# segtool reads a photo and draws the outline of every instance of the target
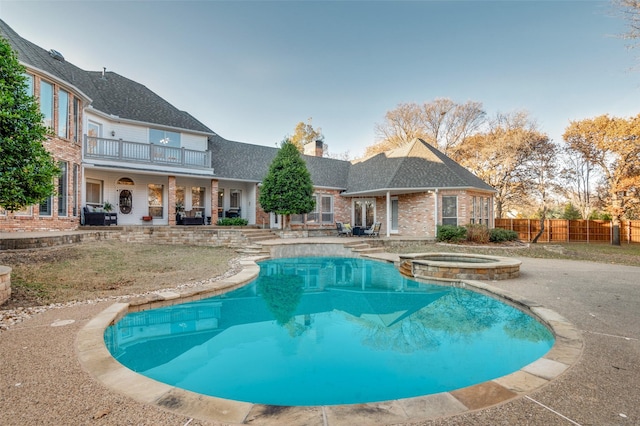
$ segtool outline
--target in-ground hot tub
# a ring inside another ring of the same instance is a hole
[[[481,280],[503,280],[518,277],[521,261],[506,257],[460,253],[415,253],[400,255],[400,272],[405,275],[418,278],[472,279]]]

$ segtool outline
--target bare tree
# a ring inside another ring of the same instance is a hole
[[[364,155],[368,156],[404,145],[418,138],[422,139],[429,143],[448,155],[467,137],[478,131],[485,122],[485,114],[481,103],[472,101],[461,104],[456,103],[449,99],[441,98],[422,105],[414,103],[407,103],[399,104],[397,108],[386,113],[384,123],[376,124],[375,131],[378,142],[367,149]]]
[[[530,154],[525,164],[525,178],[528,183],[529,195],[535,198],[539,201],[540,208],[539,212],[540,228],[536,236],[532,239],[532,243],[536,243],[545,230],[545,220],[546,220],[552,193],[556,192],[558,186],[555,181],[557,170],[558,147],[547,137],[541,134],[541,137],[534,138],[530,146]]]
[[[563,167],[560,173],[560,178],[563,183],[561,192],[568,201],[578,209],[582,218],[588,218],[593,208],[591,183],[593,171],[593,165],[578,152],[566,147],[563,153]]]

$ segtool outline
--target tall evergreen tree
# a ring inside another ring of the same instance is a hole
[[[264,211],[284,215],[287,219],[292,214],[303,214],[313,211],[315,204],[315,200],[313,196],[313,187],[309,171],[297,148],[289,139],[285,139],[282,143],[278,153],[271,164],[267,175],[263,181],[260,193],[259,201]]]
[[[6,40],[0,37],[0,206],[11,211],[18,210],[26,206],[39,203],[54,193],[55,188],[53,178],[60,172],[51,156],[41,144],[46,140],[47,130],[43,125],[43,118],[35,98],[27,93],[28,87],[24,68],[18,61],[17,56]]]

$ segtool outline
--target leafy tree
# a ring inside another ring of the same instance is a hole
[[[376,125],[375,130],[379,142],[367,148],[365,155],[368,156],[399,147],[419,138],[434,146],[447,155],[451,155],[457,145],[470,135],[479,130],[485,121],[485,114],[481,103],[472,101],[460,104],[445,98],[438,98],[431,102],[420,105],[413,103],[407,103],[399,104],[395,110],[387,112],[384,122]]]
[[[539,141],[548,141],[548,137],[538,131],[535,124],[526,112],[520,111],[507,114],[497,114],[495,118],[489,122],[487,131],[468,137],[457,147],[453,158],[495,189],[495,212],[497,217],[501,218],[510,210],[520,208],[528,203],[527,164],[533,153],[533,148]]]
[[[292,214],[303,214],[312,211],[315,206],[315,199],[313,195],[313,187],[310,175],[305,163],[296,147],[289,139],[285,139],[282,143],[278,153],[271,164],[267,175],[263,181],[259,199],[260,204],[265,212],[273,212],[287,217]]]
[[[619,229],[620,221],[623,217],[627,217],[627,211],[633,210],[639,203],[638,195],[640,187],[640,115],[628,119],[611,117],[605,114],[594,118],[571,122],[563,136],[570,149],[578,153],[602,175],[605,192],[603,200],[605,211],[612,216],[614,229],[613,244],[619,245]]]
[[[567,220],[577,220],[582,219],[582,215],[579,209],[578,209],[571,203],[567,203],[564,208],[561,218]]]
[[[308,143],[314,142],[317,140],[323,140],[324,137],[320,128],[314,129],[312,125],[312,118],[308,118],[307,123],[301,122],[298,123],[295,128],[294,133],[290,138],[290,140],[296,147],[300,152],[304,152],[304,146]]]
[[[43,145],[47,135],[47,130],[42,123],[43,118],[36,100],[27,93],[28,88],[25,74],[26,70],[18,61],[16,54],[5,40],[0,37],[0,206],[10,211],[18,210],[26,206],[39,203],[53,194],[55,189],[53,179],[60,172],[54,161]]]

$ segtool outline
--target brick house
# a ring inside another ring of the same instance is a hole
[[[111,204],[118,216],[118,225],[176,225],[185,214],[215,223],[218,217],[239,215],[257,226],[279,228],[282,221],[277,215],[264,212],[258,204],[260,184],[277,152],[276,148],[226,140],[186,112],[179,110],[144,86],[111,71],[85,71],[68,62],[59,52],[45,50],[22,38],[0,19],[0,33],[15,50],[21,63],[26,67],[32,93],[39,100],[46,124],[55,134],[44,143],[62,169],[57,195],[37,206],[31,206],[19,212],[0,211],[0,232],[77,229],[83,222],[85,209]],[[423,141],[417,140],[407,146],[363,160],[351,162],[322,157],[323,146],[307,147],[312,155],[303,155],[315,187],[316,207],[315,212],[291,217],[292,229],[334,230],[336,221],[348,222],[355,226],[370,226],[375,222],[382,222],[382,235],[434,237],[437,224],[482,223],[493,227],[493,189],[458,164]]]

